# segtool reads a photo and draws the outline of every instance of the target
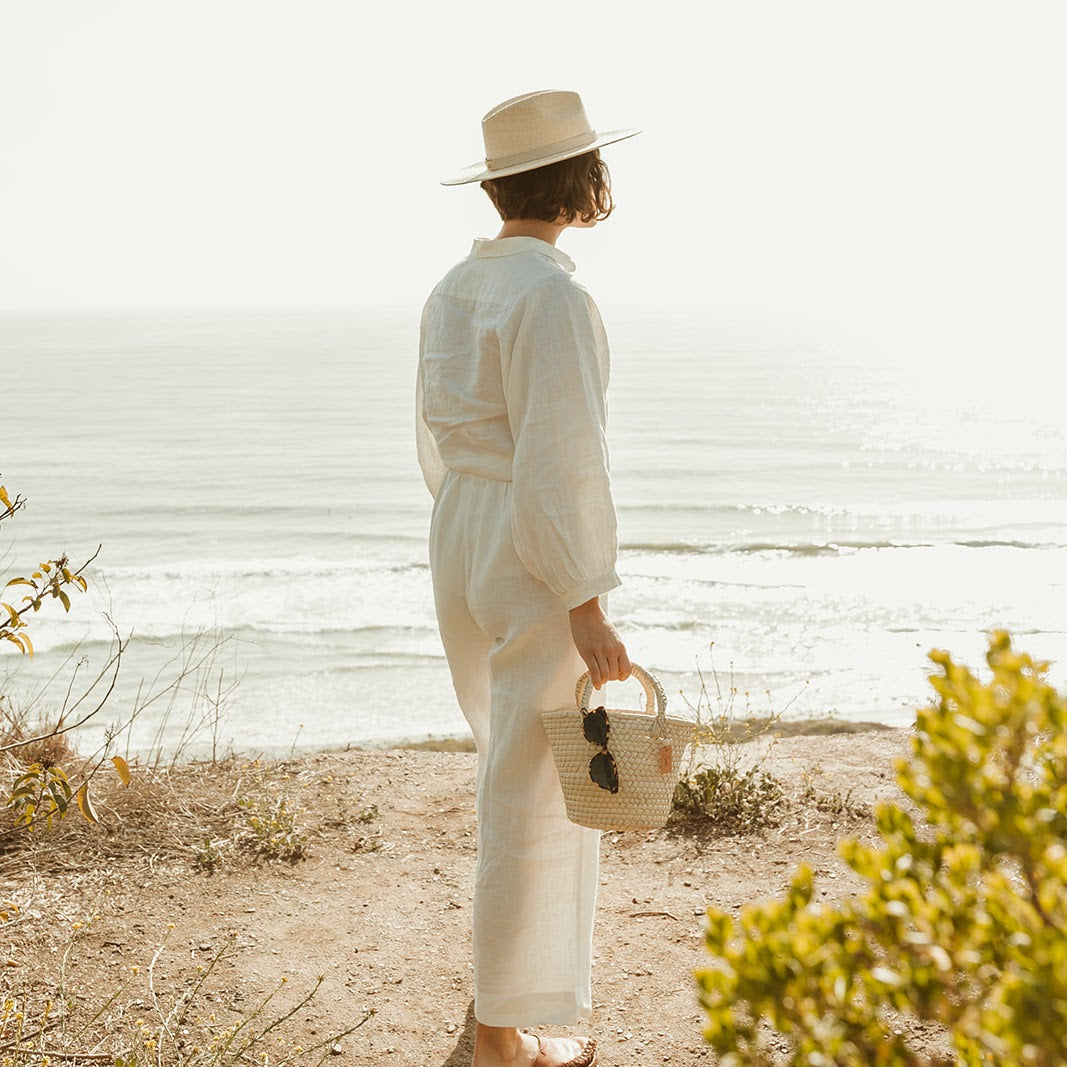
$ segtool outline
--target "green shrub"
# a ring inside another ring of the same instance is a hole
[[[681,697],[696,720],[693,741],[672,798],[671,822],[692,823],[720,834],[742,834],[755,832],[779,824],[787,805],[781,782],[749,757],[747,743],[768,735],[781,719],[782,712],[753,716],[748,693],[744,693],[744,710],[738,708],[740,692],[733,684],[732,669],[728,687],[724,687],[713,659],[711,665],[711,685],[699,664],[697,670],[700,686],[695,704],[682,692]]]
[[[13,830],[28,833],[42,826],[49,830],[71,810],[71,801],[89,823],[98,821],[87,788],[96,768],[89,770],[76,790],[71,787],[67,774],[55,761],[72,755],[64,735],[96,714],[104,702],[72,722],[62,713],[54,724],[39,731],[28,730],[17,714],[11,711],[0,692],[0,784],[0,792],[6,793],[6,802],[13,814]],[[34,655],[27,617],[40,611],[46,600],[58,600],[68,613],[71,605],[69,590],[87,591],[88,583],[84,573],[97,554],[73,571],[66,555],[41,562],[29,577],[11,577],[4,585],[0,595],[16,601],[0,600],[0,641],[13,645],[23,654]],[[4,485],[0,485],[0,524],[25,507],[25,500],[17,494],[13,500]],[[111,758],[124,782],[129,782],[129,767],[121,757]],[[9,788],[7,778],[15,779]]]
[[[743,768],[729,764],[707,768],[680,779],[677,784],[673,801],[674,818],[703,818],[712,823],[719,832],[726,834],[748,833],[778,824],[787,804],[780,782],[771,774],[758,768]]]
[[[243,799],[237,803],[246,810],[245,822],[246,832],[241,838],[243,846],[253,853],[267,859],[280,859],[291,863],[305,858],[308,850],[308,836],[298,830],[295,813],[290,810],[285,795],[271,799],[265,798],[261,800]]]
[[[706,1038],[729,1065],[772,1063],[763,1036],[774,1031],[788,1039],[791,1065],[906,1065],[935,1064],[1060,1066],[1067,1062],[1067,695],[1059,695],[1045,680],[1047,666],[1013,650],[1009,635],[999,631],[990,638],[987,660],[993,676],[984,683],[942,651],[930,655],[942,672],[930,679],[939,699],[918,713],[911,757],[898,763],[898,784],[926,818],[920,827],[900,805],[883,804],[875,814],[879,846],[843,841],[840,854],[867,885],[860,896],[835,906],[814,905],[812,871],[801,867],[784,899],[748,906],[738,922],[714,908],[708,911],[707,948],[716,961],[696,975],[707,1018]]]

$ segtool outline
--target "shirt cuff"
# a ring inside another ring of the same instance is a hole
[[[592,599],[620,586],[621,581],[614,569],[585,583],[560,597],[568,611]]]

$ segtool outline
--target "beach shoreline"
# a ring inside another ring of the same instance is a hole
[[[476,753],[473,736],[466,732],[414,734],[384,738],[359,739],[343,743],[301,745],[297,743],[268,747],[261,746],[229,747],[225,748],[225,758],[274,761],[280,761],[317,755],[357,752],[421,751],[451,753]],[[898,730],[902,727],[889,723],[863,719],[854,720],[833,716],[791,718],[783,716],[772,721],[765,717],[740,718],[730,723],[733,739],[740,742],[748,735],[768,734],[779,738],[799,736],[824,736]],[[133,749],[126,754],[129,758],[154,763],[167,762],[169,758],[167,751]],[[196,763],[211,758],[204,754],[207,746],[194,744],[186,747],[179,763]]]

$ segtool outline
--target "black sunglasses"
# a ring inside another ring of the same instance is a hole
[[[582,708],[584,738],[589,742],[599,747],[601,751],[595,754],[590,761],[589,768],[590,778],[597,786],[614,794],[618,792],[619,787],[618,770],[614,758],[607,748],[610,731],[610,725],[605,708],[601,706],[592,711]]]

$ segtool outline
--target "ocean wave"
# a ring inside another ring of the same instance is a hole
[[[1067,545],[1056,542],[988,539],[990,540],[948,540],[942,541],[920,540],[844,540],[801,542],[784,542],[762,541],[746,542],[644,541],[624,542],[619,548],[622,552],[679,555],[777,554],[805,557],[832,556],[866,550],[899,550],[959,547],[976,549],[1002,548],[1050,550],[1065,549]]]
[[[1032,542],[1017,540],[1003,540],[992,539],[988,540],[959,540],[952,543],[958,546],[977,549],[992,548],[1042,549],[1049,550],[1059,549],[1067,546],[1054,542]]]
[[[94,568],[99,576],[106,580],[146,581],[151,580],[186,581],[233,580],[294,578],[305,579],[320,578],[325,579],[364,576],[371,574],[396,575],[429,571],[429,563],[424,560],[397,562],[363,559],[340,562],[309,558],[279,558],[255,561],[241,560],[180,561],[151,566],[130,567],[99,565]]]
[[[297,645],[316,644],[317,650],[350,648],[353,655],[365,654],[369,648],[383,650],[382,654],[412,655],[420,659],[425,653],[388,648],[390,642],[436,640],[437,628],[434,620],[342,626],[328,619],[317,624],[312,620],[280,619],[276,625],[250,621],[236,625],[214,625],[201,628],[160,619],[147,621],[140,627],[120,628],[120,640],[128,641],[131,654],[139,647],[170,648],[178,649],[196,643],[205,649],[213,642],[253,646],[269,641]],[[50,658],[84,656],[92,660],[116,647],[114,634],[103,625],[85,624],[65,633],[52,631],[34,634],[35,651],[39,654],[47,653]],[[0,653],[0,672],[30,662],[14,651],[3,649]]]
[[[693,554],[723,555],[738,554],[775,553],[803,556],[835,555],[845,551],[875,548],[899,548],[930,547],[930,542],[862,541],[839,541],[798,543],[759,541],[726,543],[660,542],[627,542],[620,546],[622,551],[688,555]]]
[[[286,517],[304,519],[303,525],[312,527],[320,534],[331,537],[357,537],[361,540],[421,540],[421,535],[396,529],[395,521],[389,528],[376,532],[366,531],[366,521],[371,515],[396,517],[400,510],[408,511],[402,503],[391,502],[377,506],[372,502],[321,504],[289,504],[249,499],[238,502],[200,501],[192,511],[182,498],[178,502],[144,499],[138,501],[135,513],[123,503],[100,502],[95,506],[98,515],[153,520],[153,525],[167,519],[169,529],[187,529],[191,523],[222,519],[246,520],[250,517],[261,517],[266,528],[278,528]],[[355,530],[344,527],[322,528],[323,518],[338,522],[360,520],[360,528]],[[425,509],[410,508],[413,514],[421,514]],[[344,500],[343,493],[338,492],[336,500]]]
[[[260,622],[248,622],[234,629],[235,634],[268,635],[298,640],[310,638],[320,639],[333,638],[339,642],[348,642],[354,639],[389,636],[396,637],[435,635],[439,632],[435,620],[429,618],[401,622],[340,625],[335,621],[325,620],[319,623],[312,619],[295,622],[291,619],[281,619],[277,624]]]
[[[691,512],[724,515],[740,514],[745,515],[759,514],[774,515],[812,515],[819,516],[851,513],[851,509],[846,507],[819,506],[815,507],[799,504],[765,503],[760,504],[691,502],[666,501],[662,502],[643,500],[645,501],[628,501],[620,505],[620,510],[637,513],[648,512],[686,513]]]
[[[709,624],[706,619],[680,616],[663,618],[659,617],[653,618],[643,617],[638,610],[633,615],[619,618],[619,622],[624,622],[627,628],[635,631],[650,632],[687,633],[702,633],[709,630]]]

